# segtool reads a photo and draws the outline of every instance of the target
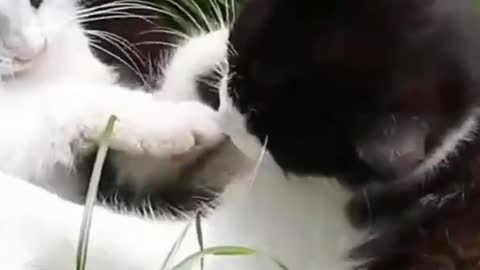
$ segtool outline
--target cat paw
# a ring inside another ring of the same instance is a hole
[[[148,155],[160,159],[183,162],[187,162],[195,159],[202,154],[218,145],[226,139],[217,120],[216,112],[210,108],[202,104],[195,102],[179,102],[161,101],[149,105],[141,110],[134,118],[120,117],[114,131],[112,141],[112,148],[132,154],[137,155]]]

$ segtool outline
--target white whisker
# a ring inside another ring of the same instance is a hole
[[[230,0],[231,6],[230,4],[231,8],[230,9],[232,13],[232,21],[229,21],[229,24],[234,23],[232,22],[236,19],[237,15],[236,6],[235,0]]]
[[[144,31],[139,33],[141,35],[151,33],[163,33],[172,35],[183,39],[187,39],[191,37],[190,36],[177,30],[163,27],[157,27],[157,28],[149,30]]]
[[[106,31],[94,30],[86,30],[85,32],[90,35],[95,36],[104,40],[108,42],[114,46],[122,52],[134,66],[138,69],[134,60],[131,58],[130,53],[134,55],[140,62],[143,66],[145,63],[144,58],[141,56],[139,51],[127,40],[115,34]]]
[[[213,83],[207,80],[203,79],[199,79],[198,81],[203,83],[209,86],[214,89],[208,89],[206,90],[212,93],[217,93],[219,92],[218,87],[218,83]]]
[[[140,78],[145,85],[149,85],[148,84],[145,79],[140,70],[136,69],[135,68],[135,67],[131,65],[126,61],[120,57],[116,55],[110,51],[97,44],[92,40],[90,43],[91,46],[96,49],[105,53],[114,58],[126,66]]]
[[[187,11],[183,6],[179,4],[174,0],[164,0],[166,1],[174,6],[180,10],[184,15],[188,17],[188,18],[195,27],[197,30],[202,31],[202,29],[203,29],[199,23],[190,12]]]
[[[134,44],[137,45],[165,45],[173,48],[177,48],[180,46],[174,43],[161,41],[141,41],[143,42],[138,42]]]
[[[227,24],[229,25],[231,23],[230,10],[231,6],[229,5],[230,1],[231,0],[226,0],[224,1],[224,5],[225,19]]]
[[[137,19],[141,19],[148,22],[153,24],[152,21],[148,20],[147,17],[143,16],[138,16],[126,13],[122,14],[110,15],[106,16],[96,17],[78,18],[78,22],[81,23],[93,22],[105,20],[118,19],[133,19],[131,18]]]
[[[251,177],[248,182],[249,182],[249,185],[251,189],[257,178],[258,174],[259,171],[265,156],[267,150],[268,140],[268,134],[265,139],[265,141],[262,147],[261,152],[258,159],[256,163]]]
[[[224,20],[218,4],[217,0],[209,0],[210,3],[216,17],[217,21],[218,24],[222,27],[224,27]]]
[[[178,19],[179,17],[170,11],[160,7],[147,2],[139,1],[134,1],[131,0],[127,1],[121,1],[109,3],[95,7],[79,9],[77,12],[77,18],[82,18],[95,16],[100,15],[118,14],[120,12],[124,12],[130,10],[139,10],[152,11],[156,13],[166,15],[174,19]],[[145,19],[150,16],[144,16],[140,15],[130,14],[131,16]],[[124,13],[120,13],[124,15]]]
[[[214,29],[210,23],[210,20],[206,17],[205,13],[195,0],[190,1],[190,2],[194,7],[198,13],[199,16],[201,17],[208,29],[207,29],[209,32],[214,30]],[[199,29],[197,29],[201,31],[205,29]],[[188,1],[190,0],[185,0]]]

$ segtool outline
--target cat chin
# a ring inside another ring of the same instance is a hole
[[[0,69],[0,76],[5,79],[14,77],[17,78],[24,75],[34,68],[35,62],[37,61],[32,61],[22,62],[14,61],[9,67],[4,69]]]

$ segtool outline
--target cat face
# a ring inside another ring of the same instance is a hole
[[[321,4],[309,1],[267,0],[254,0],[247,3],[235,24],[230,36],[230,42],[235,52],[229,58],[231,77],[228,90],[228,97],[244,120],[247,130],[260,142],[265,142],[268,136],[267,148],[275,160],[285,171],[300,174],[322,174],[340,176],[351,184],[359,184],[363,181],[400,177],[424,164],[433,157],[440,146],[447,144],[451,134],[466,133],[465,124],[477,102],[476,86],[478,65],[471,59],[478,59],[478,33],[474,23],[464,23],[472,18],[467,3],[453,3],[447,0],[427,1],[404,0],[400,1],[325,1]]]
[[[53,50],[61,50],[66,42],[73,44],[76,42],[81,42],[81,30],[80,25],[76,22],[77,6],[77,0],[0,0],[0,75],[14,74],[31,68],[33,63],[40,61]]]

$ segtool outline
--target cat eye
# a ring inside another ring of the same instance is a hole
[[[30,0],[31,6],[36,9],[38,9],[42,3],[44,1],[42,0]]]

